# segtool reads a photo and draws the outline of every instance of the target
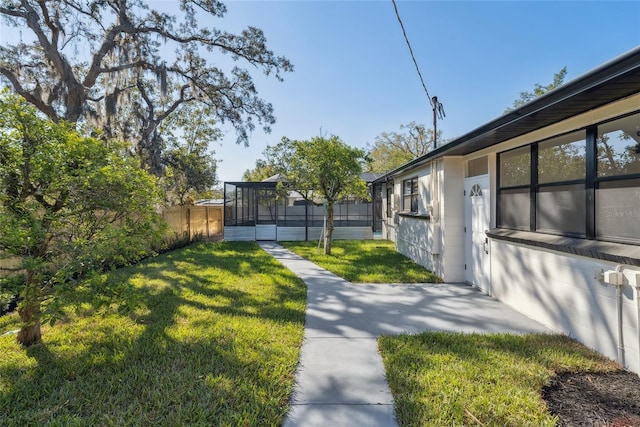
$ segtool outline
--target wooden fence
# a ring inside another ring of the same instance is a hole
[[[168,224],[171,231],[181,236],[187,235],[191,238],[200,235],[206,239],[217,238],[222,237],[223,229],[223,206],[175,206],[163,210],[162,215]],[[21,263],[20,259],[16,257],[7,259],[0,259],[0,278],[10,274],[10,269],[14,269],[19,267]]]
[[[181,236],[188,235],[191,239],[199,234],[205,238],[213,238],[221,236],[223,232],[223,206],[175,206],[163,210],[162,215],[171,230]]]

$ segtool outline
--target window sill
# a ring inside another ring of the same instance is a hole
[[[486,232],[487,236],[495,240],[504,241],[543,248],[547,249],[591,258],[614,263],[627,265],[640,266],[640,246],[635,245],[583,239],[538,233],[534,232],[503,229],[493,229]]]
[[[398,212],[398,215],[402,217],[414,218],[418,219],[429,220],[432,218],[429,214],[421,214],[409,212]]]

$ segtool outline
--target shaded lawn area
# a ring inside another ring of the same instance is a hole
[[[17,345],[15,335],[0,336],[0,425],[257,425],[280,426],[286,414],[303,334],[306,289],[301,281],[253,243],[201,243],[156,257],[140,265],[116,271],[108,279],[124,281],[134,287],[139,304],[134,312],[119,315],[116,307],[98,312],[83,304],[76,313],[74,307],[68,306],[67,317],[52,327],[43,327],[43,342],[26,350]],[[17,315],[0,317],[0,334],[18,327]]]
[[[622,371],[620,366],[565,336],[537,334],[523,335],[497,334],[470,334],[436,332],[379,338],[379,345],[395,402],[396,416],[401,426],[444,426],[467,425],[502,426],[556,426],[556,418],[550,413],[542,396],[543,387],[549,384],[556,374],[572,372],[608,373]]]
[[[322,247],[318,250],[318,242],[279,242],[281,245],[327,270],[353,283],[433,283],[441,281],[436,275],[396,251],[394,243],[386,240],[334,240],[332,244],[332,255],[324,255]]]

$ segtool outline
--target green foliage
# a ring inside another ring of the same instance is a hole
[[[174,113],[160,126],[160,131],[167,142],[168,146],[163,155],[163,163],[167,166],[163,180],[167,201],[172,204],[184,205],[192,203],[212,189],[217,184],[216,171],[217,163],[212,152],[208,151],[209,143],[216,141],[220,136],[220,132],[216,125],[211,108],[199,108],[194,104],[185,104]]]
[[[268,161],[270,160],[258,159],[254,168],[246,170],[243,174],[242,180],[248,182],[259,182],[271,177],[278,173],[275,165]]]
[[[506,109],[505,113],[512,111],[537,98],[554,89],[562,85],[567,74],[567,69],[565,65],[559,72],[554,74],[553,81],[547,85],[542,85],[538,83],[535,84],[533,91],[524,91],[520,93],[520,97],[514,101],[513,106]]]
[[[93,138],[79,136],[66,122],[54,123],[41,117],[23,99],[4,92],[0,98],[0,158],[4,167],[0,170],[0,258],[16,257],[21,259],[23,272],[28,278],[21,292],[23,299],[21,304],[25,325],[40,321],[40,302],[69,293],[80,277],[140,259],[160,244],[164,231],[163,221],[155,211],[159,198],[156,179],[140,168],[138,161],[125,154],[127,147],[123,144],[114,142],[106,143]],[[55,315],[56,304],[48,304],[49,315]]]
[[[137,426],[160,425],[281,426],[287,411],[304,330],[306,291],[303,282],[253,243],[215,243],[202,243],[156,257],[138,265],[101,275],[101,280],[118,283],[132,291],[137,304],[134,311],[123,312],[118,304],[97,311],[87,304],[63,306],[65,317],[53,328],[44,325],[45,335],[42,343],[25,350],[15,343],[13,336],[2,336],[4,332],[15,329],[21,323],[15,314],[0,318],[0,426],[53,425],[118,425]]]
[[[133,149],[147,169],[158,176],[163,174],[162,156],[166,143],[161,127],[180,107],[196,105],[207,110],[218,123],[226,122],[235,129],[238,143],[248,144],[250,132],[259,124],[267,133],[275,120],[272,105],[260,98],[248,68],[282,80],[282,74],[293,71],[293,66],[286,57],[276,55],[268,48],[265,34],[259,28],[249,27],[237,33],[231,33],[218,28],[217,24],[226,14],[227,8],[220,0],[180,1],[179,8],[168,13],[154,7],[157,3],[144,0],[101,1],[54,0],[50,1],[23,0],[19,1],[0,1],[0,16],[3,24],[19,29],[28,41],[6,39],[0,46],[0,79],[53,121],[65,120],[74,123],[87,123],[92,129],[100,130],[106,139],[117,139],[131,142]],[[233,63],[222,61],[212,64],[208,58],[226,54]]]
[[[344,197],[351,195],[362,198],[368,198],[366,183],[360,178],[366,161],[366,154],[363,150],[348,146],[336,136],[328,137],[315,137],[307,141],[289,141],[292,147],[291,154],[288,160],[286,179],[288,183],[295,189],[317,192],[329,203],[335,202]]]
[[[405,125],[400,125],[400,132],[384,132],[377,136],[373,145],[368,147],[370,153],[371,161],[368,166],[368,171],[376,173],[385,173],[395,169],[412,160],[427,154],[433,145],[433,131],[430,129],[426,129],[425,125],[416,123],[413,121]],[[438,140],[442,140],[441,133],[439,130],[438,135]]]
[[[568,372],[611,372],[621,370],[620,366],[565,336],[551,335],[468,334],[437,332],[427,332],[421,334],[379,338],[379,346],[394,399],[397,419],[401,426],[442,426],[465,425],[504,426],[555,426],[556,420],[548,411],[542,397],[542,389],[554,374]]]
[[[332,253],[328,255],[318,253],[316,242],[280,242],[284,247],[309,260],[329,271],[353,283],[437,283],[442,281],[435,274],[417,264],[395,250],[395,244],[389,241],[377,240],[337,240],[332,243]]]
[[[332,233],[334,228],[333,221],[333,207],[336,202],[345,197],[352,196],[364,199],[369,199],[367,184],[360,178],[368,158],[365,151],[349,146],[336,136],[326,137],[318,136],[307,141],[291,140],[285,137],[277,146],[267,150],[277,171],[284,175],[287,189],[295,190],[308,200],[315,201],[323,201],[327,206],[327,226],[325,230],[324,241],[325,253],[329,254],[331,250]]]

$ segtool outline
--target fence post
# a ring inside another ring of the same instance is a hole
[[[189,237],[189,241],[191,241],[192,238],[191,233],[191,229],[190,212],[190,208],[187,208],[186,214],[187,224],[187,232]]]
[[[208,239],[210,237],[209,220],[209,206],[205,206],[206,220],[206,235]]]

